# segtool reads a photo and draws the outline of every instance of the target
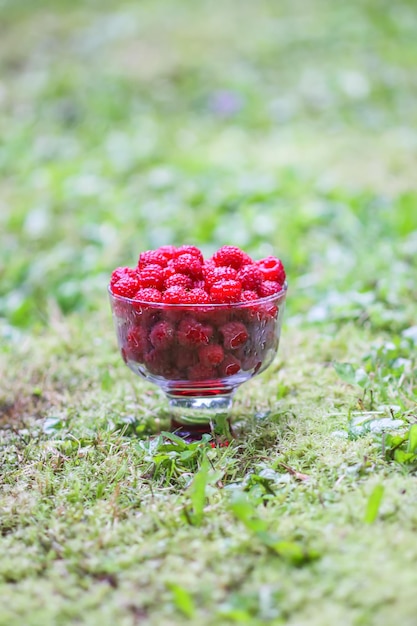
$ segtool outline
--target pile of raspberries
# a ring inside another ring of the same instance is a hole
[[[112,272],[109,291],[116,297],[114,306],[121,352],[126,363],[143,375],[150,374],[172,380],[198,381],[219,379],[245,372],[250,376],[259,371],[268,350],[276,348],[278,307],[273,297],[265,303],[261,299],[283,292],[286,275],[282,262],[273,255],[255,262],[242,250],[234,246],[223,246],[206,261],[196,246],[185,245],[180,247],[166,246],[141,253],[137,268],[119,267]],[[239,307],[232,305],[242,303]]]
[[[256,261],[252,260],[245,252],[235,246],[223,246],[208,259],[204,260],[202,253],[196,246],[185,245],[180,247],[163,246],[155,250],[149,250],[141,253],[136,268],[120,267],[113,271],[110,283],[110,289],[113,294],[138,301],[174,304],[203,304],[214,303],[218,304],[251,301],[272,295],[281,291],[286,277],[284,266],[280,260],[272,256]]]

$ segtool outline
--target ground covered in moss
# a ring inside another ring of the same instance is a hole
[[[324,0],[285,2],[151,2],[0,2],[0,510],[0,626],[235,624],[275,624],[331,626],[414,625],[416,612],[417,443],[416,284],[417,265],[416,110],[417,19],[412,2],[376,4],[363,0],[343,5]],[[118,355],[106,291],[109,274],[116,265],[134,265],[141,250],[167,243],[195,243],[207,254],[226,243],[239,245],[255,257],[281,255],[288,269],[288,303],[279,354],[271,368],[238,390],[232,411],[236,438],[228,448],[211,448],[210,443],[182,444],[160,434],[170,425],[166,402],[155,387],[134,377]]]

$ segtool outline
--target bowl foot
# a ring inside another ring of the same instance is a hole
[[[171,431],[187,441],[196,441],[201,439],[204,434],[210,434],[216,442],[224,441],[233,437],[229,415],[232,402],[232,392],[231,394],[204,397],[176,396],[168,396],[171,414]]]

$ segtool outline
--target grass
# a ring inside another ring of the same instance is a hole
[[[1,2],[0,66],[3,79],[0,91],[0,337],[0,625],[217,624],[363,625],[415,623],[416,435],[415,287],[417,239],[415,168],[416,20],[411,2],[373,4],[364,0],[341,6],[326,0],[308,2],[225,2],[214,10],[208,2],[91,2],[21,2]],[[257,257],[276,251],[287,264],[290,288],[281,346],[275,364],[237,392],[233,413],[237,437],[229,449],[191,444],[178,445],[158,434],[170,424],[165,402],[157,390],[129,372],[118,355],[106,295],[109,272],[118,264],[133,264],[141,249],[171,243],[194,242],[210,253],[223,243],[236,243]]]

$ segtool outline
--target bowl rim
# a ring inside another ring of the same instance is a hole
[[[110,285],[107,288],[110,298],[130,305],[159,308],[165,308],[180,309],[185,308],[194,310],[201,309],[214,309],[218,310],[222,309],[241,308],[257,306],[271,303],[278,299],[285,299],[288,288],[287,279],[282,286],[280,291],[265,297],[255,300],[225,303],[176,303],[154,302],[133,299],[112,293]]]

